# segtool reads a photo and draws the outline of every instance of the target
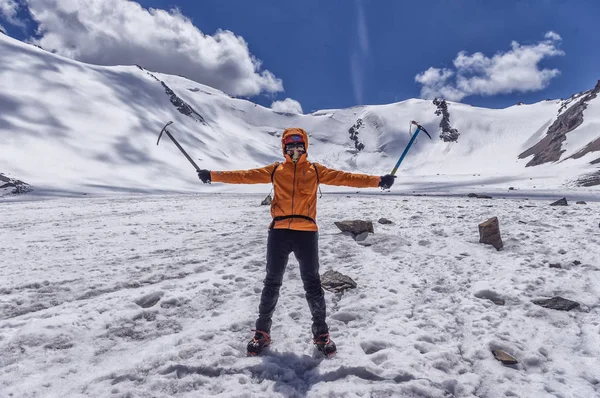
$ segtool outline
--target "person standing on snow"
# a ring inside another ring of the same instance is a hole
[[[376,176],[351,173],[335,170],[307,160],[308,136],[302,128],[287,128],[282,135],[282,148],[285,159],[284,163],[275,163],[262,168],[236,171],[210,171],[205,169],[197,171],[199,178],[205,183],[217,182],[243,184],[273,183],[274,196],[271,205],[272,222],[269,227],[267,247],[266,276],[259,306],[259,315],[255,325],[254,336],[247,346],[248,355],[257,355],[271,342],[270,333],[272,320],[289,255],[293,252],[298,262],[302,281],[312,318],[312,326],[313,342],[320,351],[328,356],[335,354],[337,348],[329,335],[329,330],[326,320],[326,305],[319,272],[318,247],[318,228],[316,222],[317,189],[319,184],[354,187],[358,188],[377,187],[388,189],[394,184],[394,175]]]

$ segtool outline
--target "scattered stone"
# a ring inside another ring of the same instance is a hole
[[[584,201],[577,201],[576,204],[586,205],[587,203]]]
[[[563,255],[567,253],[566,250],[562,249],[561,248],[558,252],[559,254],[563,254]]]
[[[486,244],[490,244],[499,251],[503,247],[503,243],[501,237],[499,227],[499,222],[497,217],[494,217],[480,224],[479,225],[480,240],[478,242]]]
[[[271,205],[272,201],[272,198],[270,194],[261,202],[261,205]]]
[[[361,242],[367,239],[369,234],[370,233],[366,231],[354,236],[355,241],[360,242]]]
[[[347,220],[333,223],[343,232],[348,232],[355,236],[360,234],[366,232],[374,233],[373,225],[371,221],[355,220]]]
[[[565,197],[564,197],[561,199],[557,200],[557,201],[550,204],[550,206],[566,206],[568,205],[567,201]]]
[[[486,199],[492,199],[492,197],[487,195],[482,195],[473,193],[469,193],[471,194],[466,195],[471,198]]]
[[[579,303],[574,301],[562,298],[562,297],[557,296],[550,299],[545,299],[535,300],[531,301],[535,304],[546,308],[558,310],[569,311],[575,308],[579,307]]]
[[[572,264],[576,266],[582,265],[581,264],[581,262],[577,260],[574,260]]]
[[[492,349],[492,352],[495,358],[499,361],[506,365],[514,365],[518,363],[517,359],[513,357],[513,356],[502,350],[498,349]]]
[[[378,223],[383,224],[392,224],[392,221],[389,220],[385,218],[380,218],[378,221]]]
[[[327,270],[321,277],[321,282],[323,289],[336,293],[339,293],[351,288],[357,288],[357,283],[353,279],[348,276],[332,270]]]
[[[501,306],[505,305],[505,300],[497,293],[493,291],[487,290],[483,290],[475,293],[474,296],[481,299],[486,299],[491,301],[495,304]]]
[[[513,187],[509,187],[509,190],[515,190],[515,188]]]
[[[561,264],[559,263],[550,263],[549,266],[551,268],[560,268],[558,269],[562,268]]]
[[[527,224],[527,222],[519,220],[518,222],[521,224]]]
[[[135,301],[136,304],[143,308],[149,308],[155,305],[162,297],[165,293],[162,291],[157,291],[159,292],[154,292],[144,296],[140,298]]]

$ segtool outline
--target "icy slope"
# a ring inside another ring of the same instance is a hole
[[[73,192],[139,191],[143,192],[233,190],[240,191],[265,191],[265,187],[200,186],[192,168],[168,139],[156,147],[157,134],[167,121],[174,120],[171,131],[202,167],[213,169],[232,169],[258,167],[281,159],[280,134],[288,126],[304,127],[311,136],[310,158],[331,167],[380,175],[390,171],[410,138],[407,124],[416,119],[432,133],[434,140],[430,141],[424,136],[419,138],[398,173],[404,190],[435,187],[441,190],[453,190],[457,184],[463,187],[478,186],[506,188],[511,185],[527,188],[561,188],[565,182],[597,168],[589,163],[597,152],[575,159],[525,168],[529,159],[518,159],[518,155],[542,139],[559,113],[561,101],[550,101],[498,110],[483,109],[455,103],[448,106],[452,124],[460,133],[458,142],[445,142],[439,139],[441,117],[435,114],[436,106],[430,101],[414,99],[388,105],[364,106],[338,110],[325,110],[306,115],[280,114],[245,100],[232,98],[219,91],[184,78],[148,71],[136,66],[102,67],[76,62],[2,35],[0,41],[0,172],[30,184],[38,191]],[[565,158],[581,149],[600,136],[597,127],[600,99],[595,98],[586,109],[583,124],[567,136]],[[177,109],[187,108],[187,115]]]

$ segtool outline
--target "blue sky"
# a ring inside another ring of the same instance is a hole
[[[299,102],[305,112],[328,108],[342,108],[362,104],[391,103],[409,98],[439,95],[478,106],[505,107],[520,101],[534,102],[549,98],[567,97],[574,93],[592,88],[600,77],[600,36],[597,26],[600,16],[600,0],[483,1],[449,0],[418,2],[383,0],[305,0],[298,2],[271,0],[220,0],[186,1],[140,0],[141,7],[169,10],[175,7],[204,35],[213,36],[218,29],[231,31],[247,43],[249,53],[234,61],[224,63],[215,70],[212,62],[190,65],[179,73],[267,106],[278,100],[290,98]],[[107,59],[107,53],[121,54],[122,50],[106,43],[101,53],[86,49],[94,43],[105,43],[100,35],[74,42],[73,36],[85,35],[97,24],[108,30],[118,11],[114,4],[107,17],[106,6],[84,18],[78,9],[75,17],[56,6],[62,0],[30,0],[25,7],[22,0],[0,0],[0,5],[22,1],[12,19],[5,10],[0,23],[13,36],[22,39],[31,36],[36,25],[27,17],[26,6],[47,30],[39,45],[87,62],[102,63],[132,63],[133,58]],[[142,65],[150,64],[171,74],[169,59],[154,60],[149,50],[138,55]],[[261,61],[260,68],[253,72],[247,72],[251,57]],[[88,27],[77,32],[65,31],[64,25],[79,25]],[[77,0],[85,7],[99,0]],[[54,6],[58,17],[48,17]],[[163,19],[156,15],[152,23],[159,23]],[[188,61],[174,59],[174,63],[183,64]],[[100,22],[92,25],[91,18],[98,18]],[[270,72],[270,76],[259,76],[264,71]],[[226,54],[238,53],[237,47]],[[227,74],[229,69],[235,69],[234,75]],[[207,54],[203,46],[198,53]],[[414,78],[421,73],[420,83]],[[194,72],[208,68],[203,74]],[[223,73],[221,80],[214,77]],[[109,0],[116,3],[124,0]]]

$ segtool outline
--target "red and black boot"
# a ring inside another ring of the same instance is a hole
[[[271,341],[270,335],[268,333],[258,330],[252,330],[255,334],[251,341],[247,344],[247,352],[248,356],[254,356],[258,355],[262,352],[264,348],[270,345]]]
[[[330,338],[329,332],[318,336],[314,337],[313,342],[316,346],[319,351],[323,353],[327,358],[331,357],[335,355],[337,350],[334,342]]]

